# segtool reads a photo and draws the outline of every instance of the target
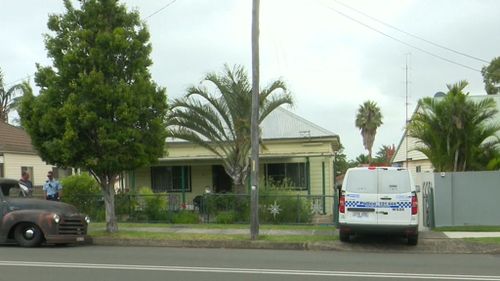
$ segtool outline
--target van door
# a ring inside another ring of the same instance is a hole
[[[396,169],[378,168],[378,206],[377,210],[378,218],[378,224],[383,225],[406,225],[410,224],[411,218],[411,206],[412,202],[411,181],[409,171],[401,169]]]
[[[354,224],[377,224],[377,219],[376,208],[378,199],[377,196],[377,171],[374,169],[355,169],[349,171],[346,176],[347,178],[345,182],[345,202],[346,222]]]

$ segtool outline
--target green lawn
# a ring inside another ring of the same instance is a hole
[[[500,237],[489,237],[487,238],[465,238],[465,241],[477,243],[488,244],[500,244]]]
[[[104,231],[91,231],[89,234],[93,237],[104,237],[122,239],[141,239],[164,240],[178,240],[180,241],[185,240],[208,241],[249,241],[250,237],[246,235],[206,234],[176,233],[159,233],[155,232],[133,231],[128,230],[126,231],[120,231],[117,233],[110,234]],[[338,236],[326,235],[259,235],[259,241],[268,241],[286,243],[300,243],[311,242],[330,241],[334,241],[338,239]]]
[[[240,224],[175,224],[153,223],[118,223],[118,227],[131,228],[163,227],[168,228],[185,228],[208,229],[250,229],[250,225]],[[333,225],[261,225],[259,229],[268,230],[331,230],[335,228]],[[98,222],[96,223],[91,223],[90,229],[94,229],[105,228],[105,223]]]

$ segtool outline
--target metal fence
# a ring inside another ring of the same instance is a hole
[[[197,196],[188,205],[183,202],[180,194],[161,194],[149,195],[119,194],[115,196],[115,213],[120,222],[156,222],[185,224],[186,223],[200,223],[243,224],[249,223],[250,213],[250,196],[245,194],[220,194],[211,193]],[[273,194],[261,194],[259,198],[259,219],[261,224],[311,224],[316,223],[333,224],[332,208],[334,200],[332,196]],[[67,202],[76,206],[80,211],[89,215],[93,221],[105,221],[104,200],[102,196],[78,195],[69,200],[64,198]]]

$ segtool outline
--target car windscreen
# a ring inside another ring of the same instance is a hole
[[[377,193],[377,170],[351,170],[348,174],[345,184],[345,188],[346,192],[355,193]]]
[[[411,191],[411,186],[409,172],[406,170],[384,170],[380,169],[379,172],[379,193],[384,194],[389,194],[406,193]]]

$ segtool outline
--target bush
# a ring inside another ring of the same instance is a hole
[[[216,223],[221,224],[231,224],[235,223],[237,217],[237,213],[234,211],[223,211],[218,213],[216,219]]]
[[[174,213],[171,219],[173,224],[195,224],[199,223],[199,218],[197,213],[189,211],[179,211],[181,212]]]
[[[168,219],[167,206],[167,199],[165,193],[154,193],[151,189],[146,187],[139,188],[139,204],[137,204],[141,207],[142,214],[146,217],[148,221],[164,221]],[[139,216],[142,218],[144,216]]]
[[[221,213],[225,213],[232,212],[234,215],[233,222],[244,223],[249,221],[250,210],[249,199],[249,195],[227,194],[211,194],[204,197],[206,207],[202,212],[208,213],[210,217],[214,217],[217,218]]]
[[[104,219],[104,204],[100,187],[96,180],[87,173],[84,173],[80,175],[73,175],[60,180],[63,187],[63,192],[62,201],[73,205],[81,212],[90,216],[92,220],[99,221]]]
[[[305,197],[298,195],[294,192],[288,191],[267,191],[261,193],[259,201],[260,209],[259,215],[261,223],[273,223],[277,224],[286,223],[310,223],[312,220],[311,205],[309,200]],[[274,216],[271,211],[274,207],[278,213]]]

